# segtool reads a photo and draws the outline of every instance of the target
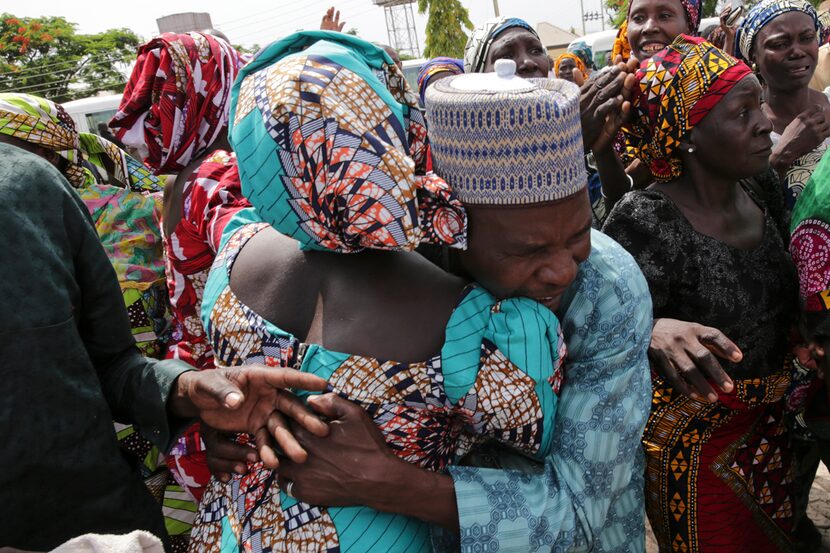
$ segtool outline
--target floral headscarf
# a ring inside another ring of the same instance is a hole
[[[573,53],[567,52],[557,57],[554,64],[554,73],[558,79],[559,77],[559,68],[562,61],[566,59],[570,59],[574,61],[576,69],[580,70],[582,74],[587,76],[587,70],[585,65],[580,57]]]
[[[814,171],[796,203],[791,216],[791,229],[790,252],[798,273],[802,306],[805,312],[830,312],[830,157],[825,156]]]
[[[140,47],[137,60],[127,85],[118,111],[109,124],[119,139],[125,144],[141,151],[146,157],[145,161],[156,174],[177,173],[209,148],[227,124],[230,101],[230,91],[241,62],[238,53],[223,40],[206,34],[192,32],[181,34],[165,33]]]
[[[633,106],[636,111],[633,132],[640,138],[633,150],[636,156],[646,163],[655,178],[662,181],[675,179],[682,174],[682,163],[677,152],[680,140],[689,133],[740,80],[752,73],[748,66],[730,56],[702,38],[680,34],[673,43],[647,60],[635,74],[639,86],[633,99]]]
[[[18,93],[0,93],[0,134],[5,134],[54,151],[66,160],[63,174],[73,186],[80,187],[94,181],[94,177],[82,164],[82,157],[79,151],[79,138],[74,122],[62,106],[40,97]]]
[[[464,54],[464,70],[468,73],[479,73],[483,71],[486,59],[493,41],[503,32],[512,28],[524,28],[538,37],[538,33],[524,20],[517,18],[510,18],[502,16],[488,20],[479,27],[475,29],[466,44]]]
[[[417,80],[420,100],[423,106],[425,100],[424,97],[426,90],[433,76],[440,73],[449,73],[455,75],[463,73],[464,69],[463,60],[445,57],[436,57],[425,63],[420,69]]]
[[[756,36],[764,26],[782,14],[794,11],[802,12],[810,16],[813,20],[817,33],[820,34],[822,29],[817,12],[812,5],[803,0],[762,0],[750,10],[737,31],[735,43],[735,54],[739,59],[750,60]]]
[[[233,89],[232,108],[234,115],[228,136],[237,154],[243,193],[251,201],[260,217],[282,233],[299,241],[302,247],[348,253],[366,249],[413,250],[421,241],[460,247],[466,246],[466,213],[444,180],[417,172],[426,162],[427,137],[425,121],[417,107],[417,100],[400,71],[383,48],[339,32],[309,31],[295,34],[271,44],[243,69]]]
[[[628,39],[628,14],[626,19],[621,26],[618,32],[612,48],[612,60],[619,55],[623,61],[627,61],[631,54],[631,46]],[[691,35],[697,35],[701,17],[701,0],[679,0],[684,11],[689,29]],[[630,16],[630,11],[633,0],[628,0],[628,13]]]

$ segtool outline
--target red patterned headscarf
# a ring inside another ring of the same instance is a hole
[[[127,145],[138,149],[156,174],[175,173],[180,171],[193,159],[205,152],[227,125],[229,112],[231,88],[241,64],[239,54],[226,42],[213,36],[195,32],[181,34],[165,33],[140,47],[136,63],[127,85],[118,111],[109,124],[119,139]]]
[[[677,151],[680,142],[724,97],[741,79],[751,74],[751,70],[743,63],[730,56],[702,38],[680,34],[673,43],[647,60],[636,73],[638,85],[633,100],[633,106],[636,111],[632,132],[639,137],[639,142],[633,146],[633,153],[647,164],[656,180],[674,180],[682,174],[682,163]]]

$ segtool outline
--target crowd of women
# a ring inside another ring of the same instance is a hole
[[[735,22],[726,8],[711,42],[699,35],[701,0],[631,0],[608,67],[598,69],[584,41],[552,61],[531,25],[509,16],[489,20],[473,31],[461,59],[438,57],[422,66],[414,92],[386,48],[343,33],[339,13],[329,9],[319,31],[302,31],[274,42],[247,61],[216,31],[163,34],[141,46],[119,109],[108,126],[130,154],[103,137],[78,132],[60,104],[22,93],[0,93],[0,150],[39,179],[66,179],[90,216],[77,224],[95,229],[124,299],[98,309],[126,313],[140,353],[210,374],[241,365],[291,368],[312,376],[271,397],[256,425],[177,419],[177,438],[160,439],[138,413],[148,400],[136,392],[107,398],[124,459],[159,502],[155,522],[107,510],[106,492],[72,500],[94,505],[101,518],[74,518],[71,504],[48,511],[60,524],[2,514],[14,526],[5,545],[42,551],[80,534],[151,530],[169,551],[644,551],[646,514],[662,552],[817,551],[822,537],[805,513],[817,465],[828,460],[826,367],[830,366],[830,155],[830,92],[809,88],[829,33],[815,9],[804,0],[762,0]],[[17,486],[50,466],[21,459]],[[2,408],[5,423],[29,408],[19,401]],[[0,193],[19,190],[22,177],[0,181]],[[44,159],[63,175],[48,173],[20,149]],[[51,406],[40,418],[61,418],[62,406]],[[86,299],[72,306],[79,314],[97,304]],[[42,210],[43,197],[25,209]]]

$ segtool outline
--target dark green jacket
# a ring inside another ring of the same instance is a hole
[[[83,202],[59,172],[42,158],[0,142],[0,544],[31,550],[46,550],[83,533],[126,533],[134,529],[146,529],[160,536],[164,534],[161,510],[119,452],[112,421],[136,424],[146,437],[166,451],[173,437],[165,405],[175,378],[189,368],[175,361],[159,362],[142,357],[135,348],[119,285]]]

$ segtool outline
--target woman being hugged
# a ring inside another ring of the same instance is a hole
[[[668,318],[689,321],[724,331],[741,349],[728,355],[713,337],[703,336],[689,357],[702,360],[710,357],[708,347],[728,359],[723,368],[734,382],[708,401],[696,393],[691,393],[682,379],[654,375],[652,410],[643,440],[647,456],[646,509],[662,550],[711,551],[788,551],[794,546],[793,467],[782,410],[792,373],[785,362],[787,336],[796,307],[796,277],[786,251],[781,225],[752,190],[762,184],[746,180],[768,171],[771,124],[760,107],[761,86],[748,67],[700,38],[681,36],[638,69],[639,94],[635,98],[635,132],[642,138],[633,150],[657,181],[652,187],[624,196],[609,216],[604,229],[635,257],[649,282],[656,323]],[[651,351],[652,366],[664,376],[678,373],[661,367],[670,361],[659,348]],[[692,367],[676,366],[677,371],[692,378]]]

